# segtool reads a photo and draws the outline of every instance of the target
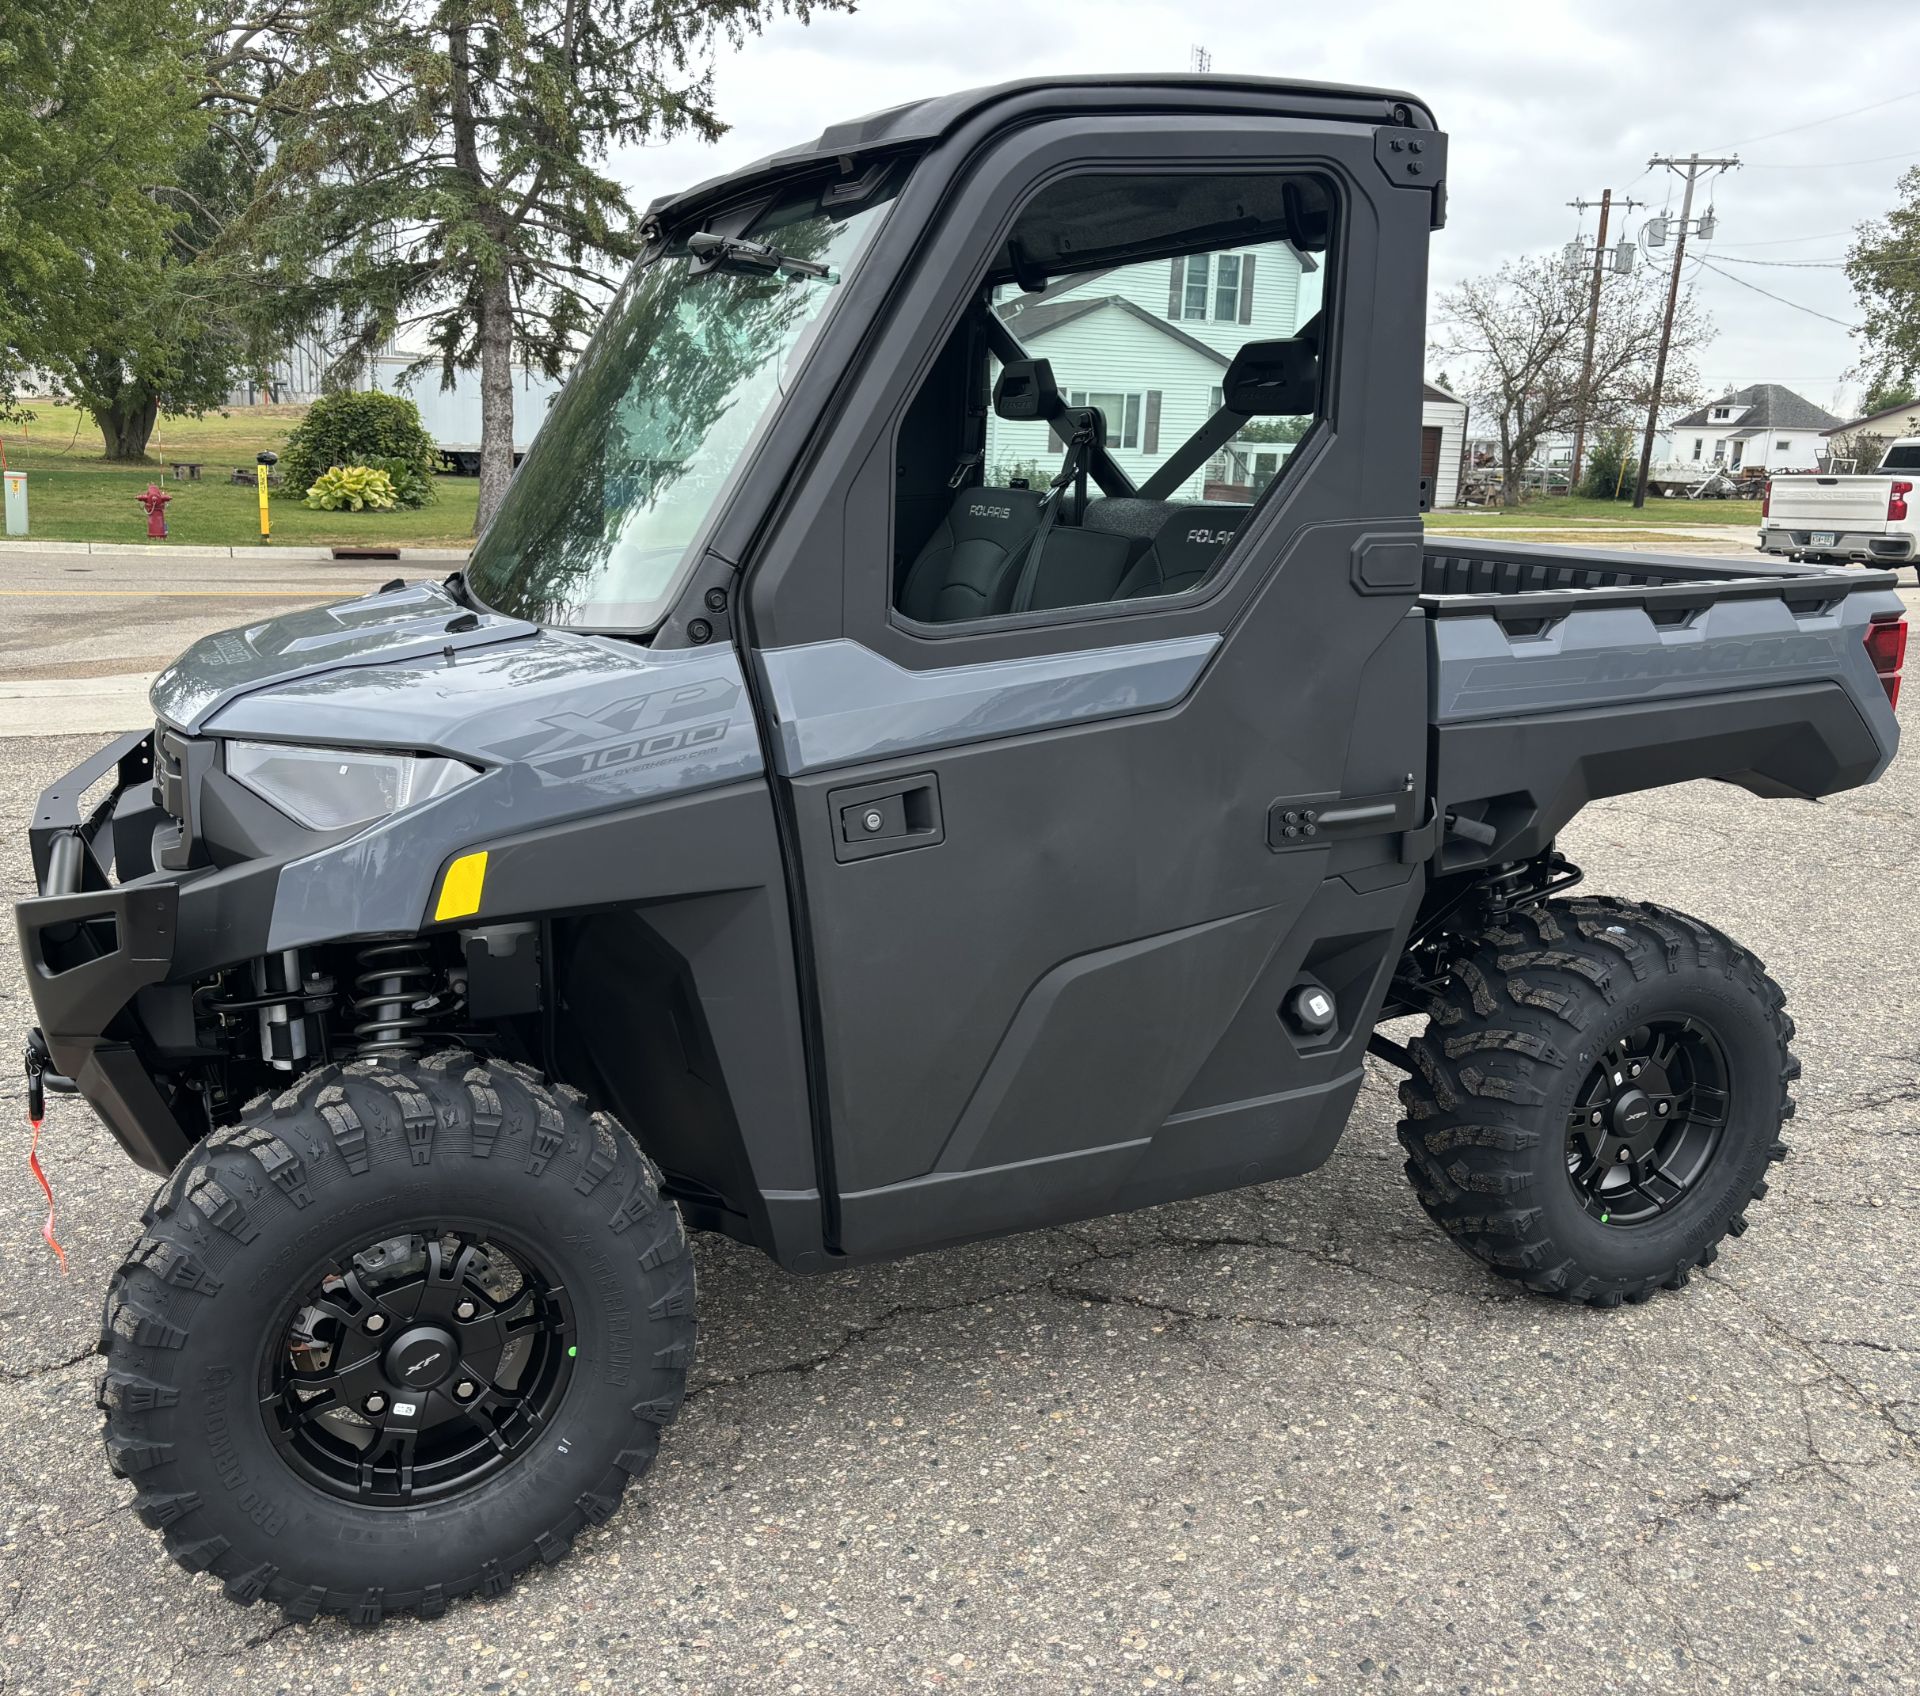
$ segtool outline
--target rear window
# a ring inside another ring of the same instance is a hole
[[[1887,471],[1907,471],[1920,470],[1920,442],[1904,442],[1895,445],[1888,450],[1881,468]]]

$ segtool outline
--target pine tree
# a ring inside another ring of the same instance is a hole
[[[233,20],[233,65],[270,86],[276,149],[258,231],[299,301],[295,316],[333,313],[345,333],[335,376],[351,381],[367,356],[403,328],[420,328],[444,377],[478,368],[483,406],[478,528],[503,496],[512,468],[514,362],[559,374],[641,246],[639,211],[602,167],[612,147],[686,134],[713,139],[726,129],[714,107],[710,54],[718,45],[737,46],[776,16],[850,7],[847,0],[274,0],[268,21]]]

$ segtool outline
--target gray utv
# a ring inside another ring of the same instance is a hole
[[[688,1228],[726,1233],[800,1274],[1277,1179],[1324,1163],[1352,1111],[1368,1050],[1404,1070],[1406,1170],[1427,1213],[1495,1272],[1562,1299],[1610,1306],[1678,1287],[1747,1221],[1790,1113],[1792,1023],[1760,962],[1705,923],[1653,905],[1580,897],[1554,837],[1589,799],[1704,777],[1806,798],[1873,781],[1891,759],[1905,626],[1890,574],[1423,540],[1421,509],[1460,451],[1421,422],[1426,250],[1445,213],[1447,142],[1419,101],[1392,93],[1221,77],[1015,83],[879,113],[651,208],[645,256],[585,352],[466,571],[205,639],[156,683],[156,725],[124,735],[47,791],[30,830],[39,894],[17,910],[39,1024],[27,1062],[33,1090],[75,1088],[161,1186],[106,1299],[101,1394],[110,1459],[177,1561],[296,1616],[432,1613],[562,1554],[648,1467],[682,1399],[696,1331]],[[1412,1014],[1428,1026],[1403,1047],[1375,1027]]]

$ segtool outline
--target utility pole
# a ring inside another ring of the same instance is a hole
[[[1622,259],[1609,254],[1607,239],[1613,202],[1611,189],[1605,189],[1598,204],[1599,215],[1590,288],[1589,308],[1580,384],[1577,401],[1575,441],[1570,479],[1570,492],[1577,493],[1582,469],[1603,277],[1610,266],[1618,274],[1625,274]],[[1578,199],[1568,205],[1582,213],[1596,203]],[[1621,203],[1623,210],[1629,210],[1643,203],[1627,199]],[[1624,262],[1631,262],[1631,251],[1624,255]]]
[[[1633,505],[1636,510],[1644,508],[1651,460],[1679,291],[1687,236],[1692,223],[1692,207],[1697,180],[1701,171],[1739,168],[1739,158],[1702,159],[1696,152],[1685,160],[1657,156],[1649,160],[1649,169],[1658,166],[1684,174],[1686,183],[1671,276],[1639,464]]]

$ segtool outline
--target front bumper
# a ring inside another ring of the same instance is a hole
[[[1798,526],[1778,526],[1769,524],[1762,529],[1759,547],[1762,551],[1797,558],[1806,555],[1853,560],[1871,564],[1902,564],[1916,561],[1916,537],[1906,534],[1885,535],[1842,530],[1824,531]],[[1816,535],[1833,535],[1833,542],[1814,547],[1812,538]]]
[[[136,731],[111,742],[42,792],[28,835],[38,895],[16,905],[16,922],[27,982],[51,1065],[85,1097],[135,1162],[157,1173],[169,1173],[205,1129],[202,1110],[161,1061],[193,1041],[188,984],[207,972],[263,952],[278,864],[268,863],[222,870],[146,871],[145,849],[156,822],[150,799],[154,735]],[[86,793],[112,772],[114,787],[96,806],[80,811]],[[139,873],[116,884],[115,867]]]

